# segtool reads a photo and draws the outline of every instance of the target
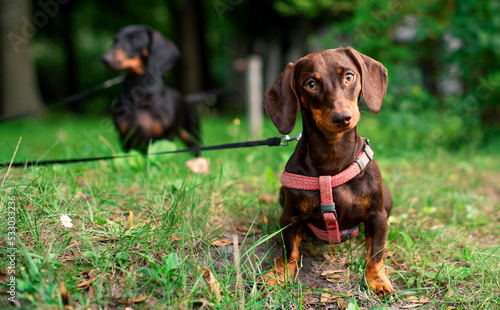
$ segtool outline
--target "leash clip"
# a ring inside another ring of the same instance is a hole
[[[365,143],[366,144],[370,147],[371,147],[370,143],[370,139],[365,137],[362,137],[362,139]]]
[[[301,137],[302,137],[302,133],[299,133],[298,135],[290,137],[289,135],[282,135],[281,137],[281,141],[280,145],[282,146],[286,146],[290,144],[290,142],[294,140],[299,141],[300,141]]]

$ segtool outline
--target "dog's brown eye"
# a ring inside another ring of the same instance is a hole
[[[316,91],[318,88],[317,84],[314,80],[310,80],[306,82],[306,88],[310,91]]]
[[[348,83],[352,82],[353,80],[354,82],[354,75],[351,73],[347,73],[345,77],[345,81]]]

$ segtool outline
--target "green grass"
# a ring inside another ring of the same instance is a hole
[[[311,259],[319,266],[332,265],[349,271],[346,279],[334,289],[316,272],[304,266],[295,282],[269,291],[259,286],[259,277],[281,251],[275,243],[279,238],[278,221],[281,210],[276,203],[279,186],[279,175],[294,147],[268,147],[208,152],[204,154],[212,164],[207,175],[193,175],[183,163],[192,157],[187,154],[152,159],[141,166],[105,162],[11,169],[0,194],[4,216],[0,230],[3,245],[8,237],[7,208],[10,197],[15,197],[17,224],[16,297],[25,308],[49,309],[62,307],[61,282],[69,292],[69,305],[74,309],[122,309],[128,306],[138,309],[189,309],[193,308],[234,309],[298,309],[349,308],[382,309],[389,306],[429,309],[500,309],[500,217],[500,173],[498,147],[490,146],[477,150],[475,145],[454,146],[457,136],[450,132],[448,141],[439,134],[457,129],[440,128],[438,122],[419,123],[418,119],[398,123],[396,113],[384,117],[363,116],[359,130],[363,136],[370,137],[385,181],[393,193],[395,204],[391,218],[386,258],[390,278],[398,292],[397,298],[381,299],[366,290],[364,281],[364,234],[349,243],[328,247],[306,239],[301,247],[306,262]],[[0,162],[10,161],[20,135],[23,139],[15,160],[83,157],[121,153],[117,135],[109,119],[56,115],[9,123],[0,124]],[[203,124],[205,145],[249,140],[245,122],[238,126],[230,118],[207,116]],[[242,244],[237,265],[232,260],[236,253],[234,246],[216,247],[210,244],[217,240],[232,240],[234,234]],[[202,275],[209,268],[220,286],[220,299]],[[9,261],[4,254],[0,263],[0,277],[6,282]],[[62,227],[58,218],[63,214],[69,215],[75,225],[70,229]],[[262,138],[277,136],[277,131],[267,122]],[[4,288],[0,301],[0,308],[12,307]],[[130,212],[134,212],[132,226],[126,230]],[[333,262],[328,261],[329,252],[337,258]],[[142,297],[144,301],[136,303],[126,302]],[[1,169],[0,183],[8,170]],[[83,286],[90,278],[95,281]]]

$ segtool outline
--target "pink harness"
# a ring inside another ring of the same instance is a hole
[[[357,236],[359,232],[359,225],[349,229],[340,230],[338,225],[337,214],[333,197],[332,188],[343,184],[352,179],[365,169],[366,165],[372,160],[374,154],[367,141],[362,150],[352,165],[340,173],[334,176],[325,176],[313,177],[305,176],[289,173],[285,171],[281,174],[281,183],[284,187],[302,190],[320,191],[321,201],[321,212],[326,224],[327,230],[322,230],[316,227],[311,223],[307,223],[308,226],[319,239],[331,243],[340,243],[349,239]]]

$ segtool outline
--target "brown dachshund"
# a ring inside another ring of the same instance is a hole
[[[162,73],[170,69],[176,61],[180,54],[176,46],[158,32],[146,26],[136,25],[123,28],[115,35],[113,47],[101,57],[103,61],[112,70],[125,70],[126,76],[122,93],[115,103],[112,109],[116,126],[120,133],[120,138],[125,151],[134,148],[146,153],[149,142],[159,139],[167,139],[171,140],[178,134],[188,147],[198,146],[200,141],[198,113],[192,103],[187,103],[179,92],[164,85],[161,77]]]
[[[386,93],[387,79],[387,70],[381,63],[350,48],[337,48],[310,54],[298,60],[295,64],[289,63],[279,77],[265,94],[263,102],[266,111],[281,134],[289,134],[295,125],[299,106],[302,114],[303,135],[287,164],[281,178],[282,186],[279,197],[284,209],[279,223],[283,229],[284,251],[273,269],[266,274],[266,283],[273,284],[293,277],[299,258],[299,247],[305,230],[318,238],[331,243],[338,243],[358,235],[358,224],[364,223],[366,242],[366,280],[368,285],[380,295],[386,295],[395,292],[384,268],[383,253],[388,232],[387,218],[390,214],[393,202],[387,187],[383,184],[380,171],[368,143],[363,140],[358,133],[356,127],[360,119],[358,104],[361,92],[368,107],[375,115],[379,113]]]

